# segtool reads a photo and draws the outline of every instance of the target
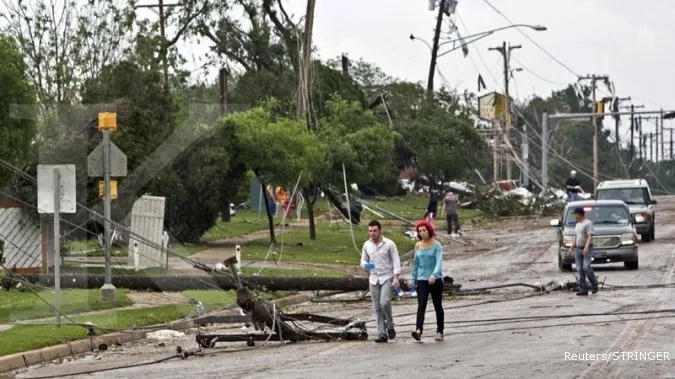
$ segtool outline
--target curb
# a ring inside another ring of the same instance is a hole
[[[30,351],[8,355],[0,358],[0,374],[38,364],[45,363],[58,359],[94,351],[98,350],[98,347],[103,344],[110,346],[115,344],[120,345],[124,343],[133,342],[146,339],[148,332],[140,331],[120,333],[121,332],[97,336],[87,339],[76,340],[68,343],[52,346]],[[309,296],[302,294],[298,294],[271,301],[280,307],[285,307],[300,304],[309,301]],[[156,327],[178,331],[186,330],[194,326],[193,321],[182,321],[165,325],[157,325]]]

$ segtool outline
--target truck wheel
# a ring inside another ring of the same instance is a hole
[[[652,227],[650,233],[651,240],[655,240],[655,225],[652,225]]]
[[[648,233],[641,234],[641,238],[642,242],[650,242],[651,240],[651,231],[646,232]]]

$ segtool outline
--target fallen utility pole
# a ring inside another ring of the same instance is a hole
[[[146,276],[112,275],[112,284],[117,288],[124,288],[132,290],[174,292],[199,289],[204,290],[219,288],[225,290],[232,290],[237,289],[236,283],[231,276],[224,274],[214,275]],[[369,289],[369,279],[365,277],[344,277],[340,278],[330,277],[277,277],[256,276],[243,278],[244,282],[252,287],[273,291],[306,291],[327,290],[362,291]],[[106,278],[102,275],[76,275],[60,274],[61,288],[78,289],[86,289],[101,288]],[[54,274],[28,274],[20,276],[24,281],[46,287],[54,287]],[[0,286],[11,286],[12,282],[9,278],[1,278]],[[407,284],[402,283],[402,289],[407,290]],[[462,285],[455,285],[450,288],[460,288]]]
[[[205,348],[214,348],[217,342],[237,342],[246,341],[248,346],[255,346],[255,341],[292,341],[290,342],[317,340],[331,341],[342,340],[366,340],[368,336],[365,322],[357,320],[341,319],[308,313],[290,314],[285,314],[277,309],[276,305],[261,299],[254,295],[248,287],[242,284],[236,269],[239,263],[234,256],[224,260],[230,271],[236,285],[237,293],[236,303],[246,314],[258,333],[202,334],[200,329],[196,337],[197,344]],[[323,330],[315,331],[296,324],[299,321],[327,324],[337,331],[329,331]],[[212,320],[216,323],[220,320]]]
[[[438,55],[440,35],[441,34],[443,17],[444,17],[444,11],[446,7],[446,1],[450,0],[440,0],[440,4],[439,6],[432,44],[431,58],[428,77],[427,86],[427,95],[431,96],[433,93],[434,82],[434,78],[436,67],[436,63]]]

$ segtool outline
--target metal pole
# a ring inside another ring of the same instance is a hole
[[[634,110],[634,106],[635,105],[631,104],[631,112],[630,116],[631,120],[630,128],[630,160],[631,162],[634,157],[634,133],[635,125]]]
[[[598,164],[599,160],[598,149],[598,128],[596,124],[596,86],[596,78],[594,74],[592,81],[592,92],[593,110],[594,110],[592,118],[593,132],[593,171],[594,193],[596,192],[598,183]]]
[[[545,192],[548,188],[548,130],[549,116],[547,111],[544,111],[542,117],[542,139],[541,143],[542,149],[542,186]]]
[[[110,157],[111,153],[110,138],[110,131],[106,130],[103,130],[103,146],[104,184],[104,244],[105,266],[105,281],[102,290],[102,298],[109,300],[113,300],[115,296],[115,288],[112,284],[112,277],[111,256],[110,252],[111,248],[111,235],[110,230],[111,226],[110,222],[111,218],[110,176],[111,172],[111,167]]]
[[[664,142],[665,144],[664,124],[664,113],[662,108],[661,110],[660,118],[661,140],[661,154],[662,160],[665,160],[665,149]]]
[[[639,145],[639,159],[642,160],[643,158],[643,144],[644,146],[642,135],[642,116],[638,116],[638,125]]]
[[[529,140],[527,130],[527,125],[523,123],[523,138],[524,138],[522,150],[522,159],[524,167],[524,173],[523,182],[526,188],[529,186],[529,177],[530,173],[529,166]]]
[[[675,159],[675,156],[673,150],[673,129],[670,129],[670,159],[673,160]]]
[[[493,182],[498,182],[498,145],[501,140],[501,136],[499,130],[497,126],[497,120],[492,120],[494,132],[493,137]]]
[[[54,239],[54,268],[55,293],[54,306],[56,313],[56,324],[59,328],[61,324],[60,297],[61,297],[60,274],[60,266],[61,262],[60,251],[60,203],[61,199],[60,184],[60,173],[58,169],[54,169],[54,223],[53,227]]]
[[[650,151],[649,160],[653,162],[654,162],[654,141],[653,136],[654,138],[654,133],[650,133],[649,135],[650,147]]]

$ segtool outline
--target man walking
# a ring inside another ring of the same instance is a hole
[[[579,180],[577,179],[576,174],[577,174],[575,170],[572,170],[566,182],[566,188],[568,195],[568,202],[577,201],[578,199],[578,194],[581,189]]]
[[[458,216],[458,209],[460,204],[458,196],[451,191],[453,190],[448,190],[443,200],[442,212],[446,217],[448,234],[452,235],[452,234],[458,233],[461,237],[462,233],[460,227]]]
[[[591,290],[594,295],[598,290],[598,282],[591,266],[593,236],[594,232],[593,227],[593,223],[589,220],[585,218],[585,212],[583,208],[579,207],[574,210],[575,218],[577,222],[575,228],[575,239],[570,248],[570,254],[574,248],[575,260],[575,264],[577,269],[579,285],[579,289],[578,296],[588,296],[588,287],[586,281],[587,277],[591,284]]]
[[[381,225],[378,221],[374,220],[368,224],[368,232],[370,239],[365,242],[362,249],[361,265],[365,270],[370,272],[369,287],[373,306],[377,322],[378,332],[376,343],[383,343],[395,338],[396,334],[394,327],[391,304],[392,288],[399,288],[399,280],[401,265],[399,254],[395,243],[382,235]]]

